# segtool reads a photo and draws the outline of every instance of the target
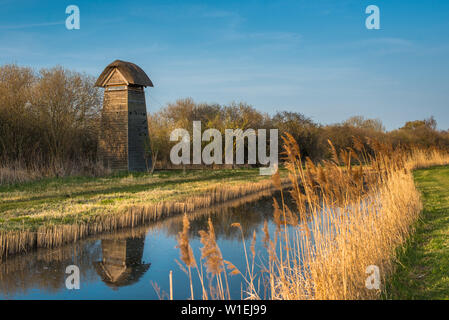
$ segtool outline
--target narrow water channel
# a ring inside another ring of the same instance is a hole
[[[174,299],[186,299],[190,297],[190,290],[188,277],[176,262],[180,260],[180,253],[177,247],[177,235],[182,229],[182,216],[176,216],[150,225],[89,238],[74,244],[52,249],[41,249],[32,251],[27,254],[10,257],[0,265],[0,298],[5,299],[155,299],[166,298],[169,291],[169,271],[173,271]],[[225,260],[231,261],[243,272],[246,267],[241,234],[238,228],[231,227],[232,223],[239,222],[243,228],[248,249],[254,231],[257,231],[256,260],[256,271],[260,271],[261,266],[266,260],[266,252],[262,245],[262,229],[265,219],[268,223],[271,234],[275,227],[272,222],[273,211],[272,196],[265,197],[242,204],[236,203],[190,214],[191,223],[190,234],[191,244],[197,260],[199,262],[201,242],[197,231],[206,230],[209,216],[213,222],[219,247]],[[80,271],[80,290],[68,290],[65,283],[67,275],[65,271],[68,265],[77,265]],[[231,297],[240,300],[242,293],[242,276],[237,275],[229,277]],[[194,287],[197,298],[201,297],[200,283],[194,273]]]

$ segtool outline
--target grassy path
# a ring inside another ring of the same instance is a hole
[[[416,185],[422,194],[423,208],[422,219],[418,222],[415,235],[400,256],[396,273],[387,287],[388,299],[449,299],[449,166],[418,170],[414,173]]]

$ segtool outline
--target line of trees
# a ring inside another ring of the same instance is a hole
[[[26,167],[47,167],[57,171],[68,169],[63,167],[71,166],[75,163],[95,162],[97,145],[98,127],[102,96],[100,90],[94,87],[95,79],[86,75],[66,70],[61,67],[41,70],[37,72],[30,68],[13,65],[0,66],[0,162],[4,165],[10,165]]]
[[[265,129],[278,128],[280,137],[286,133],[290,133],[297,141],[303,157],[307,157],[316,162],[331,157],[328,140],[332,141],[334,147],[338,150],[343,150],[349,147],[354,149],[356,143],[363,143],[365,149],[372,153],[371,142],[374,141],[390,143],[393,147],[399,146],[406,147],[419,147],[424,148],[433,147],[449,150],[449,131],[441,131],[437,130],[435,118],[420,120],[406,123],[402,128],[387,132],[380,119],[367,119],[361,116],[354,116],[341,123],[329,125],[322,125],[313,121],[299,112],[279,111],[272,116],[261,112],[246,103],[234,103],[222,106],[217,104],[196,103],[189,97],[168,105],[157,112],[149,115],[149,123],[152,151],[158,153],[159,165],[165,167],[170,165],[169,158],[171,147],[177,142],[169,142],[168,138],[171,131],[177,128],[183,128],[189,130],[192,138],[192,124],[194,120],[201,121],[203,130],[211,128],[217,129],[224,135],[226,129]]]
[[[102,91],[94,86],[95,78],[59,67],[37,71],[30,68],[13,65],[0,66],[0,167],[46,168],[54,174],[84,173],[80,169],[94,170],[97,165],[97,146],[100,114],[102,102]],[[223,135],[225,129],[279,129],[279,137],[288,132],[297,140],[303,156],[316,161],[330,157],[329,146],[327,140],[331,140],[336,149],[354,148],[354,142],[363,143],[366,149],[370,151],[370,141],[388,142],[395,146],[435,147],[449,150],[449,132],[437,130],[436,122],[433,118],[406,123],[402,128],[388,132],[379,119],[366,119],[360,116],[353,117],[341,123],[323,126],[298,112],[281,111],[271,115],[261,112],[244,102],[225,105],[202,103],[195,103],[190,97],[169,104],[160,110],[148,115],[149,123],[151,156],[158,159],[158,168],[170,167],[169,157],[171,148],[176,142],[169,142],[170,133],[176,128],[183,128],[192,131],[193,120],[201,121],[203,130],[210,128],[218,129]]]

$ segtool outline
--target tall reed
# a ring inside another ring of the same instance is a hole
[[[284,141],[286,164],[293,187],[289,192],[295,200],[295,214],[284,202],[281,207],[283,219],[274,237],[279,250],[270,250],[271,257],[269,267],[271,298],[276,299],[377,299],[384,288],[382,284],[393,271],[393,263],[398,248],[403,245],[413,231],[413,224],[418,218],[422,208],[419,194],[414,184],[412,170],[418,167],[449,164],[449,155],[436,150],[409,150],[393,149],[390,145],[371,140],[371,146],[375,153],[371,156],[355,141],[355,149],[348,149],[337,152],[331,142],[332,160],[316,165],[309,160],[303,163],[300,152],[295,140],[287,134]],[[380,281],[378,289],[366,285],[371,266],[376,266],[380,272]],[[295,225],[296,218],[288,218],[297,214],[301,224]],[[274,180],[278,179],[276,174]]]
[[[277,226],[273,235],[269,233],[267,223],[263,227],[263,243],[268,256],[263,275],[269,299],[376,299],[382,294],[384,281],[393,271],[397,251],[409,237],[422,209],[419,193],[414,184],[412,170],[421,167],[449,164],[449,154],[433,149],[427,150],[394,148],[390,145],[370,140],[370,147],[375,153],[367,153],[360,141],[354,140],[354,148],[337,151],[329,140],[332,159],[315,165],[310,159],[303,160],[298,146],[293,137],[287,134],[283,137],[285,162],[291,184],[290,190],[284,190],[277,172],[273,177],[273,185],[281,191],[281,203],[274,199],[273,223]],[[214,264],[227,263],[232,274],[241,274],[246,285],[245,298],[252,299],[262,298],[259,288],[255,286],[254,260],[250,260],[243,240],[247,271],[244,276],[232,263],[222,259],[218,262],[214,260]],[[367,286],[373,265],[380,271],[379,287]],[[289,208],[284,199],[284,192],[288,192],[294,200],[294,208]],[[227,274],[222,270],[216,270],[215,274]],[[217,283],[217,291],[221,290],[221,284]],[[205,241],[203,250],[207,250],[208,246]]]
[[[72,160],[60,161],[55,161],[48,163],[41,159],[36,159],[36,164],[26,165],[18,161],[12,162],[0,161],[0,185],[9,185],[28,182],[38,180],[44,178],[75,176],[89,176],[94,177],[105,176],[113,172],[108,168],[104,167],[100,162],[87,159],[80,159],[76,161]]]

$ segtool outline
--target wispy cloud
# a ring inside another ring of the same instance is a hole
[[[358,41],[346,42],[340,43],[333,46],[334,48],[338,48],[346,50],[352,49],[353,50],[366,50],[372,54],[383,56],[393,54],[404,53],[418,50],[418,47],[416,43],[410,40],[402,38],[388,37],[380,37],[378,38],[372,38],[357,40]]]
[[[48,22],[29,24],[16,25],[12,25],[4,26],[0,25],[0,29],[4,30],[21,29],[33,28],[42,27],[60,25],[62,25],[66,22],[62,21],[57,21],[59,22]]]
[[[300,34],[291,32],[261,32],[253,33],[239,32],[235,32],[228,35],[228,39],[241,40],[247,40],[270,41],[278,41],[285,42],[283,41],[294,42],[298,42],[302,37]]]
[[[222,19],[226,20],[226,23],[228,27],[234,28],[243,23],[246,19],[242,17],[239,13],[233,11],[219,10],[214,10],[202,9],[201,14],[201,16],[205,18]]]
[[[357,44],[362,45],[370,46],[373,45],[382,45],[400,47],[409,47],[413,46],[413,42],[409,40],[400,38],[386,37],[382,37],[384,38],[379,38],[365,39],[358,41]]]
[[[201,12],[200,10],[202,16],[204,17],[211,18],[235,18],[242,19],[242,17],[237,13],[233,11],[221,10],[209,10],[206,8],[202,8]]]

